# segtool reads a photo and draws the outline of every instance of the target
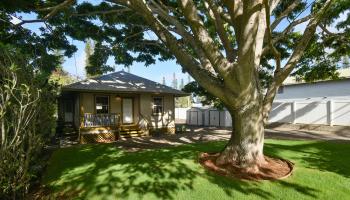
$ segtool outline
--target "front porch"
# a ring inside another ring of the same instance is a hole
[[[81,123],[79,130],[79,139],[80,143],[104,143],[113,142],[121,138],[138,137],[143,136],[147,136],[149,133],[146,126],[144,130],[141,128],[139,123],[131,123],[123,124],[121,119],[121,115],[113,113],[111,114],[99,114],[85,113],[82,118]]]
[[[63,137],[68,129],[78,138],[79,143],[102,143],[113,142],[121,138],[126,138],[153,135],[158,135],[161,133],[175,133],[174,108],[174,95],[147,94],[127,93],[84,92],[74,91],[67,91],[62,93],[59,100],[59,124],[63,127],[61,132]]]

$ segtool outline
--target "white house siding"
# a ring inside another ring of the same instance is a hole
[[[325,81],[313,83],[308,83],[289,85],[285,85],[282,93],[277,94],[269,117],[269,122],[297,123],[306,124],[344,125],[350,127],[350,79],[341,79],[343,80]]]
[[[275,98],[277,101],[284,100],[289,101],[287,100],[294,99],[322,98],[326,97],[329,98],[346,99],[350,99],[350,79],[343,79],[341,80],[327,81],[311,83],[307,83],[288,85],[283,86],[283,93],[278,93]]]

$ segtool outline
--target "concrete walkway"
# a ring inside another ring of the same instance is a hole
[[[124,139],[117,141],[116,145],[120,148],[126,149],[128,151],[136,151],[144,149],[151,149],[163,147],[168,147],[180,145],[185,144],[189,144],[201,142],[211,141],[228,140],[230,137],[230,129],[206,128],[191,128],[185,133],[173,135],[164,135],[157,137],[144,137]],[[283,139],[302,140],[327,140],[346,141],[350,142],[350,132],[346,132],[336,133],[326,131],[322,131],[296,130],[285,129],[265,129],[265,138]]]

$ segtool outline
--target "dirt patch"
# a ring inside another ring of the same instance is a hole
[[[282,159],[273,158],[265,156],[266,163],[260,166],[258,172],[252,173],[245,170],[233,164],[216,165],[216,160],[220,153],[215,153],[211,154],[207,153],[200,154],[199,163],[208,170],[220,175],[236,179],[253,180],[257,181],[262,180],[275,180],[287,178],[291,175],[294,168],[294,164],[292,162]]]

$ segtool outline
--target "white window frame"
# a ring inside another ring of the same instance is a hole
[[[162,115],[164,111],[164,99],[163,97],[155,96],[156,97],[152,97],[152,115]],[[161,105],[155,105],[155,99],[161,99]],[[161,112],[155,112],[155,107],[157,106],[161,107]]]
[[[109,103],[110,105],[110,100],[108,95],[96,95],[95,98],[95,110],[96,114],[109,114],[110,107]],[[102,98],[100,97],[105,98],[107,98],[107,113],[98,113],[97,110],[98,110],[97,107],[97,98]]]

